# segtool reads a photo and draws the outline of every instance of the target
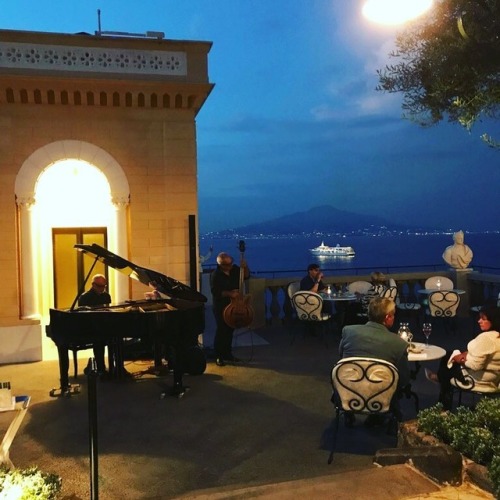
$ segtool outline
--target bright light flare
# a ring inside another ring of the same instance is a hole
[[[418,17],[427,11],[433,5],[433,0],[367,0],[362,10],[364,16],[370,20],[379,24],[392,25],[402,24]]]
[[[61,227],[102,225],[107,215],[107,209],[111,204],[110,186],[104,174],[95,166],[81,160],[67,159],[56,162],[49,166],[42,172],[37,181],[35,197],[43,218],[50,221],[55,226]]]

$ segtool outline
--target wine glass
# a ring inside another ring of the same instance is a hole
[[[429,336],[430,336],[432,331],[432,327],[431,323],[423,323],[422,327],[422,331],[423,333],[426,338],[426,347],[429,347]]]

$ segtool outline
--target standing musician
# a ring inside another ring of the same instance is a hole
[[[228,254],[224,252],[218,254],[217,259],[217,268],[211,273],[210,280],[211,291],[213,299],[213,307],[216,324],[216,329],[214,345],[217,366],[225,366],[225,361],[236,363],[236,362],[241,361],[232,354],[232,345],[234,328],[228,325],[224,320],[224,309],[231,303],[231,299],[237,298],[240,293],[239,287],[240,283],[240,267],[233,263],[233,258]],[[250,275],[250,270],[244,258],[242,258],[240,263],[243,273],[244,279],[248,279]]]

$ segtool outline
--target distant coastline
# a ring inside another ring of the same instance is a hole
[[[285,238],[346,238],[360,236],[409,236],[442,235],[451,234],[458,230],[462,230],[467,234],[499,234],[499,230],[479,230],[472,231],[465,227],[443,227],[416,225],[405,226],[392,223],[387,219],[378,215],[367,215],[349,212],[328,205],[315,207],[306,211],[298,212],[284,216],[278,218],[242,226],[212,231],[200,231],[202,238],[217,238],[222,239],[241,238],[261,238],[266,239]]]
[[[277,239],[288,238],[292,239],[305,238],[343,239],[355,236],[371,236],[375,237],[386,236],[419,236],[442,235],[452,235],[457,229],[437,230],[427,230],[411,228],[405,230],[399,229],[391,229],[384,227],[378,228],[362,229],[349,232],[321,232],[317,231],[313,232],[289,233],[256,233],[233,229],[200,233],[200,239],[243,239],[247,238],[252,239]],[[500,234],[500,230],[492,231],[464,231],[465,235]]]

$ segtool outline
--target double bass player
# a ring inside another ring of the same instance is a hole
[[[246,280],[250,275],[250,271],[245,259],[242,257],[239,266],[235,264],[233,258],[228,254],[224,252],[218,254],[217,259],[217,267],[212,273],[210,277],[210,283],[213,300],[213,307],[216,323],[216,330],[214,344],[214,348],[217,366],[225,366],[226,362],[231,362],[235,363],[241,361],[232,354],[232,345],[234,328],[226,323],[224,319],[224,310],[230,305],[232,300],[237,299],[240,295],[240,273]]]

